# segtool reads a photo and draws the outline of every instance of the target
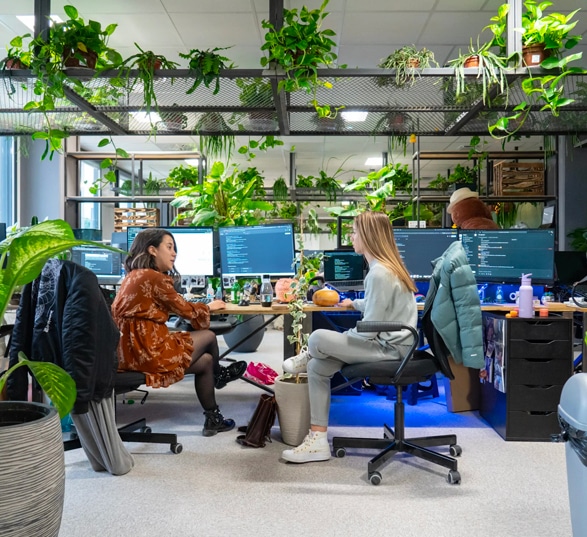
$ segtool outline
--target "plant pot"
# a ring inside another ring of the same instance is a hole
[[[4,64],[3,68],[7,70],[12,70],[27,69],[27,67],[22,63],[20,59],[18,59],[8,58],[4,60]]]
[[[0,497],[0,535],[15,537],[57,537],[60,529],[64,496],[65,476],[62,433],[59,417],[55,408],[40,403],[18,402],[0,402],[0,474],[2,478],[2,493]]]
[[[408,61],[408,67],[411,68],[419,68],[420,64],[420,60],[416,58],[410,58]]]
[[[234,329],[223,335],[225,343],[231,348],[236,345],[245,337],[264,323],[264,316],[259,314],[260,315],[245,315],[242,323],[236,325]],[[244,342],[233,349],[233,352],[247,353],[256,351],[263,339],[265,331],[265,327]]]
[[[477,55],[472,55],[467,58],[464,62],[463,67],[468,68],[479,67],[479,56]]]
[[[65,67],[86,67],[90,69],[95,69],[97,61],[97,54],[92,51],[85,52],[78,49],[79,54],[84,58],[85,65],[81,65],[80,60],[74,56],[74,52],[73,50],[68,54],[63,57]]]
[[[525,45],[522,49],[523,62],[525,66],[532,67],[539,66],[545,58],[549,56],[549,52],[545,50],[545,45],[542,43],[526,46]]]
[[[274,390],[277,406],[277,414],[283,442],[291,446],[298,446],[303,440],[308,433],[310,426],[310,413],[309,388],[306,375],[299,374],[299,378],[300,382],[296,382],[296,377],[286,378],[280,376],[275,379]]]

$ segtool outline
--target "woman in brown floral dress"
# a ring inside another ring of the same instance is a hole
[[[227,367],[220,366],[218,346],[215,334],[209,330],[210,313],[225,308],[225,303],[217,299],[207,304],[188,302],[174,289],[174,263],[178,252],[171,232],[157,228],[149,228],[142,231],[136,236],[125,262],[126,274],[112,306],[113,317],[122,335],[118,349],[120,370],[142,371],[146,376],[147,385],[154,387],[166,387],[183,379],[185,373],[194,374],[195,391],[206,416],[203,432],[203,436],[211,436],[234,428],[235,422],[222,416],[216,403],[214,390],[242,376],[247,366],[246,362],[236,362]],[[195,331],[170,331],[166,324],[171,312],[190,322]]]

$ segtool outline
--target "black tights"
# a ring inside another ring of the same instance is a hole
[[[186,370],[186,374],[194,374],[194,383],[196,394],[200,403],[205,411],[217,409],[217,405],[215,397],[214,379],[214,375],[220,373],[219,354],[219,350],[216,336],[210,329],[191,332],[192,338],[194,342],[194,350],[192,356],[192,362]]]

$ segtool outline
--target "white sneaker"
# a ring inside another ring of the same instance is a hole
[[[295,463],[301,463],[323,461],[331,459],[331,452],[326,432],[315,432],[310,430],[301,445],[295,448],[282,451],[282,457],[285,461]]]
[[[285,360],[282,365],[284,373],[295,374],[303,373],[307,372],[307,363],[310,358],[307,349],[303,349],[298,355],[292,357]]]

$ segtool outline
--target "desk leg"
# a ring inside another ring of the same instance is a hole
[[[283,346],[284,352],[283,354],[284,360],[295,355],[296,353],[296,348],[295,344],[289,342],[288,335],[292,335],[292,319],[291,315],[284,315],[284,327],[283,331],[284,337],[284,341]],[[306,313],[306,317],[303,321],[303,329],[304,333],[310,334],[312,331],[312,313]]]

